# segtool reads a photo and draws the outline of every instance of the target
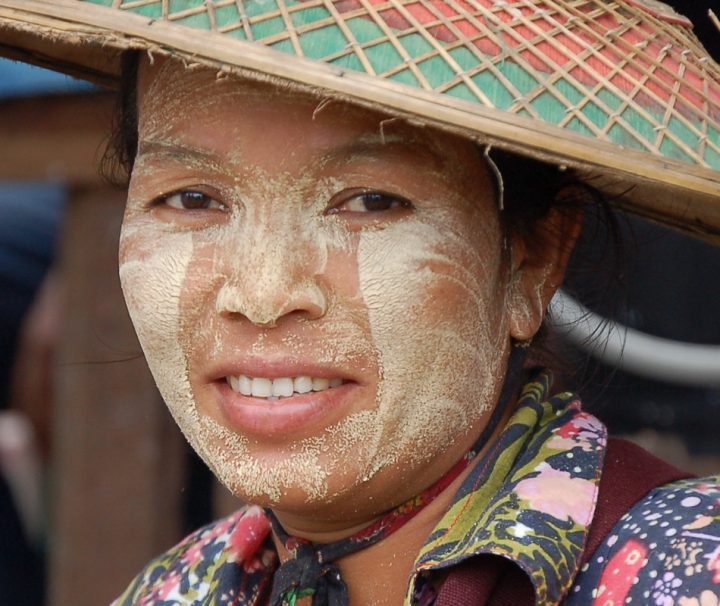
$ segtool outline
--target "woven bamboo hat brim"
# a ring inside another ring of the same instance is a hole
[[[643,0],[0,0],[0,54],[49,67],[107,85],[117,83],[122,50],[131,49],[177,56],[186,61],[253,78],[270,76],[319,91],[322,95],[344,99],[426,124],[459,132],[490,145],[575,168],[597,188],[613,195],[624,194],[617,203],[636,212],[720,243],[720,69],[692,34],[690,22],[659,1]]]

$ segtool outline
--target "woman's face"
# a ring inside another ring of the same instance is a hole
[[[208,69],[188,70],[171,61],[141,67],[139,83],[139,152],[132,176],[120,247],[121,277],[128,308],[159,389],[187,439],[228,488],[241,498],[290,512],[315,512],[360,521],[412,496],[441,476],[471,445],[487,421],[501,385],[510,338],[534,305],[520,290],[499,222],[495,188],[475,146],[466,141],[342,104],[217,75]]]

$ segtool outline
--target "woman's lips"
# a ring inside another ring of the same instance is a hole
[[[270,437],[311,436],[334,424],[347,414],[348,404],[352,400],[359,385],[353,381],[306,376],[269,379],[252,378],[241,375],[230,375],[213,383],[218,395],[220,407],[230,427],[238,433],[260,437]],[[249,390],[257,395],[245,395]],[[292,395],[287,395],[290,391],[292,385]]]

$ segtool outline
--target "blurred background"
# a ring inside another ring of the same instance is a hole
[[[0,60],[0,372],[0,606],[94,606],[111,602],[150,557],[166,549],[191,530],[237,506],[188,448],[156,392],[125,310],[117,276],[117,243],[125,193],[102,180],[97,169],[106,142],[114,101],[110,94],[50,72]],[[605,237],[586,237],[574,261],[567,289],[591,309],[644,333],[690,343],[720,345],[720,249],[643,221],[620,217],[621,251]],[[677,465],[704,474],[720,471],[720,378],[693,386],[639,376],[596,361],[586,350],[557,340],[558,357],[588,404],[616,434],[624,434]],[[720,60],[720,35],[706,15],[711,1],[677,2],[672,3],[696,23],[696,31],[716,60]],[[606,228],[589,223],[587,233]]]

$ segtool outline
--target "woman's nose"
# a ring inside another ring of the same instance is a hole
[[[282,226],[270,216],[264,217],[258,213],[255,221],[250,221],[228,234],[228,238],[220,243],[216,249],[216,266],[224,276],[216,301],[216,309],[221,315],[242,316],[257,326],[270,327],[277,325],[283,317],[294,315],[308,319],[318,319],[325,314],[327,306],[327,296],[319,281],[319,274],[323,268],[326,254],[312,237],[300,236],[301,231],[290,220]]]
[[[216,306],[218,313],[227,316],[243,316],[254,325],[261,327],[274,327],[285,317],[293,315],[312,320],[321,318],[327,311],[327,296],[314,276],[283,280],[276,276],[271,280],[269,276],[246,274],[226,281],[221,287],[217,295]]]

